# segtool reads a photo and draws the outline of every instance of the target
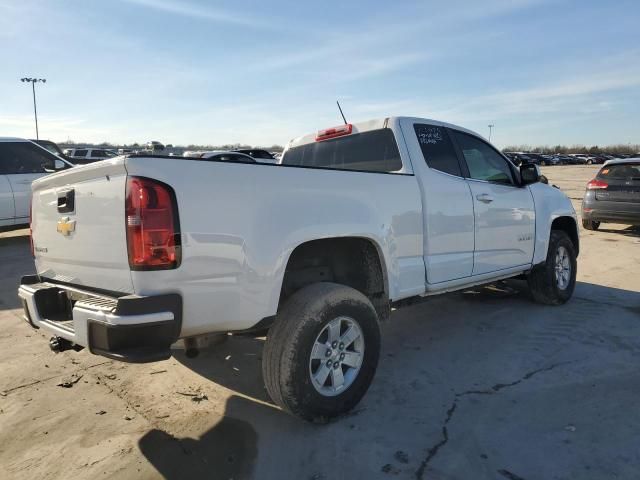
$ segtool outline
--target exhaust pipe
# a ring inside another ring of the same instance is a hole
[[[197,338],[193,337],[192,338],[188,338],[184,340],[185,354],[187,358],[195,358],[199,355],[200,351],[198,345]]]
[[[185,354],[187,358],[196,358],[199,354],[201,349],[204,349],[221,344],[228,339],[228,335],[225,333],[220,334],[210,334],[186,338],[182,341],[184,341]]]

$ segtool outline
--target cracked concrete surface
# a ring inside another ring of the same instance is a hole
[[[570,362],[554,363],[549,366],[533,370],[525,374],[518,380],[508,383],[498,383],[487,389],[481,390],[469,390],[459,393],[455,393],[453,401],[450,407],[447,411],[442,427],[442,439],[427,450],[427,455],[420,465],[415,475],[418,480],[423,480],[426,469],[431,461],[436,456],[438,452],[449,440],[447,426],[452,419],[455,412],[458,406],[458,402],[459,398],[471,395],[492,395],[497,393],[503,389],[515,386],[527,380],[540,373],[548,372],[561,365]],[[498,472],[507,472],[503,470]],[[513,476],[514,480],[517,477]]]
[[[46,334],[32,330],[22,321],[15,291],[20,275],[33,271],[25,231],[0,235],[0,474],[3,479],[113,478],[328,479],[504,479],[509,480],[637,478],[640,467],[638,393],[640,389],[640,275],[640,232],[611,224],[600,232],[583,232],[578,282],[574,298],[564,308],[532,304],[521,280],[437,298],[394,312],[383,328],[383,347],[378,373],[368,394],[352,414],[325,426],[307,425],[282,413],[270,403],[263,388],[260,370],[262,340],[239,336],[191,361],[180,354],[159,364],[126,365],[82,352],[49,353]],[[551,181],[578,199],[595,167],[546,168]],[[73,373],[84,376],[69,389],[55,386]],[[201,392],[208,398],[198,403],[178,392]]]

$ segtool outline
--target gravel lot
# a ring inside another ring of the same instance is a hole
[[[638,394],[640,390],[640,230],[606,223],[599,232],[581,231],[578,283],[573,299],[564,307],[547,307],[532,303],[522,281],[512,281],[491,287],[431,298],[428,302],[396,311],[383,327],[383,350],[378,373],[368,394],[353,413],[326,426],[308,425],[281,412],[271,404],[262,385],[260,366],[262,340],[237,336],[189,361],[179,352],[167,361],[144,365],[121,364],[83,352],[50,353],[46,335],[23,322],[16,291],[20,276],[33,271],[26,230],[0,234],[0,469],[2,479],[83,478],[358,479],[363,478],[462,479],[571,479],[638,478],[640,467]],[[594,176],[597,166],[545,167],[544,173],[579,205],[586,182]],[[71,379],[71,389],[57,386]]]

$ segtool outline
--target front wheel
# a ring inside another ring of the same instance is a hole
[[[577,264],[575,248],[570,238],[564,231],[552,230],[551,232],[546,261],[542,264],[535,267],[527,277],[529,287],[535,302],[551,305],[558,305],[566,303],[571,297],[575,287]]]
[[[269,332],[264,349],[262,366],[265,385],[273,401],[284,410],[309,421],[322,422],[351,410],[365,394],[373,378],[377,366],[380,348],[380,332],[376,311],[367,297],[353,288],[338,284],[322,282],[310,285],[299,290],[286,301]]]

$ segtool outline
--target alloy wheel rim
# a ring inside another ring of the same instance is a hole
[[[364,356],[365,345],[363,332],[357,321],[350,317],[340,316],[327,323],[315,339],[311,352],[309,362],[309,373],[312,384],[319,394],[329,397],[339,395],[348,389],[353,383],[360,372]]]
[[[565,290],[569,286],[571,275],[571,264],[567,250],[564,246],[560,246],[557,250],[555,260],[555,275],[557,287],[561,290]]]

